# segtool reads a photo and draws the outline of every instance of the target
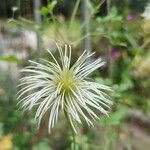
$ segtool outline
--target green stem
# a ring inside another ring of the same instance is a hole
[[[70,21],[70,27],[71,27],[74,20],[75,16],[77,12],[77,10],[79,6],[80,0],[77,0],[74,8],[73,11]]]
[[[73,134],[73,149],[76,150],[76,143],[75,134]]]
[[[76,143],[75,134],[74,127],[72,125],[70,118],[66,109],[64,109],[64,113],[66,118],[69,123],[69,125],[72,131],[73,141],[73,150],[76,150]]]

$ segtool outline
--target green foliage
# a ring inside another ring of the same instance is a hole
[[[101,117],[100,121],[100,125],[103,127],[117,126],[121,124],[125,116],[126,117],[127,116],[127,112],[128,112],[126,107],[122,106],[119,106],[115,109],[118,109],[116,111],[111,113],[109,116],[110,117]],[[111,135],[109,136],[113,136],[115,135]]]
[[[106,0],[101,0],[101,1],[97,3],[92,2],[88,1],[90,2],[88,3],[91,15],[92,16],[96,15],[99,11],[99,10],[101,7],[101,6],[105,1]]]
[[[126,48],[130,46],[135,47],[137,47],[138,46],[137,41],[137,35],[138,34],[134,35],[136,33],[132,33],[131,34],[130,29],[127,25],[127,24],[122,15],[120,15],[115,7],[112,7],[108,15],[104,17],[98,17],[97,16],[96,21],[98,25],[98,27],[96,29],[97,32],[101,33],[105,33],[105,37],[107,38],[109,43],[113,46],[120,46]]]
[[[32,150],[51,150],[51,149],[48,143],[48,140],[43,140],[32,148],[34,149]]]
[[[17,56],[10,56],[6,57],[0,57],[0,61],[9,62],[18,62],[19,60],[15,57]]]
[[[43,6],[40,11],[41,15],[43,15],[45,18],[48,14],[53,15],[53,11],[56,5],[57,5],[57,1],[55,0],[52,1],[51,3],[50,1],[46,7]]]
[[[110,141],[114,141],[112,140],[116,139],[117,135],[116,132],[112,131],[108,131],[106,134],[106,138]]]

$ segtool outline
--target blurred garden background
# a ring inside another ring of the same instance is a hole
[[[97,51],[95,57],[101,57],[107,62],[105,66],[91,75],[96,82],[110,85],[113,89],[111,96],[114,104],[111,110],[109,117],[101,116],[99,122],[93,127],[88,127],[85,125],[80,127],[80,134],[76,136],[77,150],[150,150],[150,1],[146,0],[55,0],[0,0],[0,150],[71,150],[72,145],[71,143],[72,139],[71,132],[63,115],[60,118],[57,125],[53,130],[51,134],[48,134],[47,127],[47,116],[43,119],[39,130],[37,130],[37,125],[34,119],[34,113],[30,112],[23,113],[17,105],[16,94],[18,90],[18,85],[20,76],[19,69],[29,64],[28,60],[34,60],[39,61],[39,57],[47,58],[46,48],[55,53],[56,46],[54,41],[60,44],[70,44],[73,49],[73,59],[78,58],[85,48],[91,52]]]

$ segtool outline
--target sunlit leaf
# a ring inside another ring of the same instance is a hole
[[[9,62],[18,62],[19,60],[17,57],[12,55],[13,56],[4,56],[0,57],[0,61]]]

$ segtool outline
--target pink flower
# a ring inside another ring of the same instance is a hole
[[[111,52],[111,56],[113,59],[117,59],[121,56],[121,52],[117,49],[113,49]]]
[[[135,13],[131,13],[127,15],[129,16],[126,17],[126,20],[131,21],[135,21],[136,17],[137,17]]]

